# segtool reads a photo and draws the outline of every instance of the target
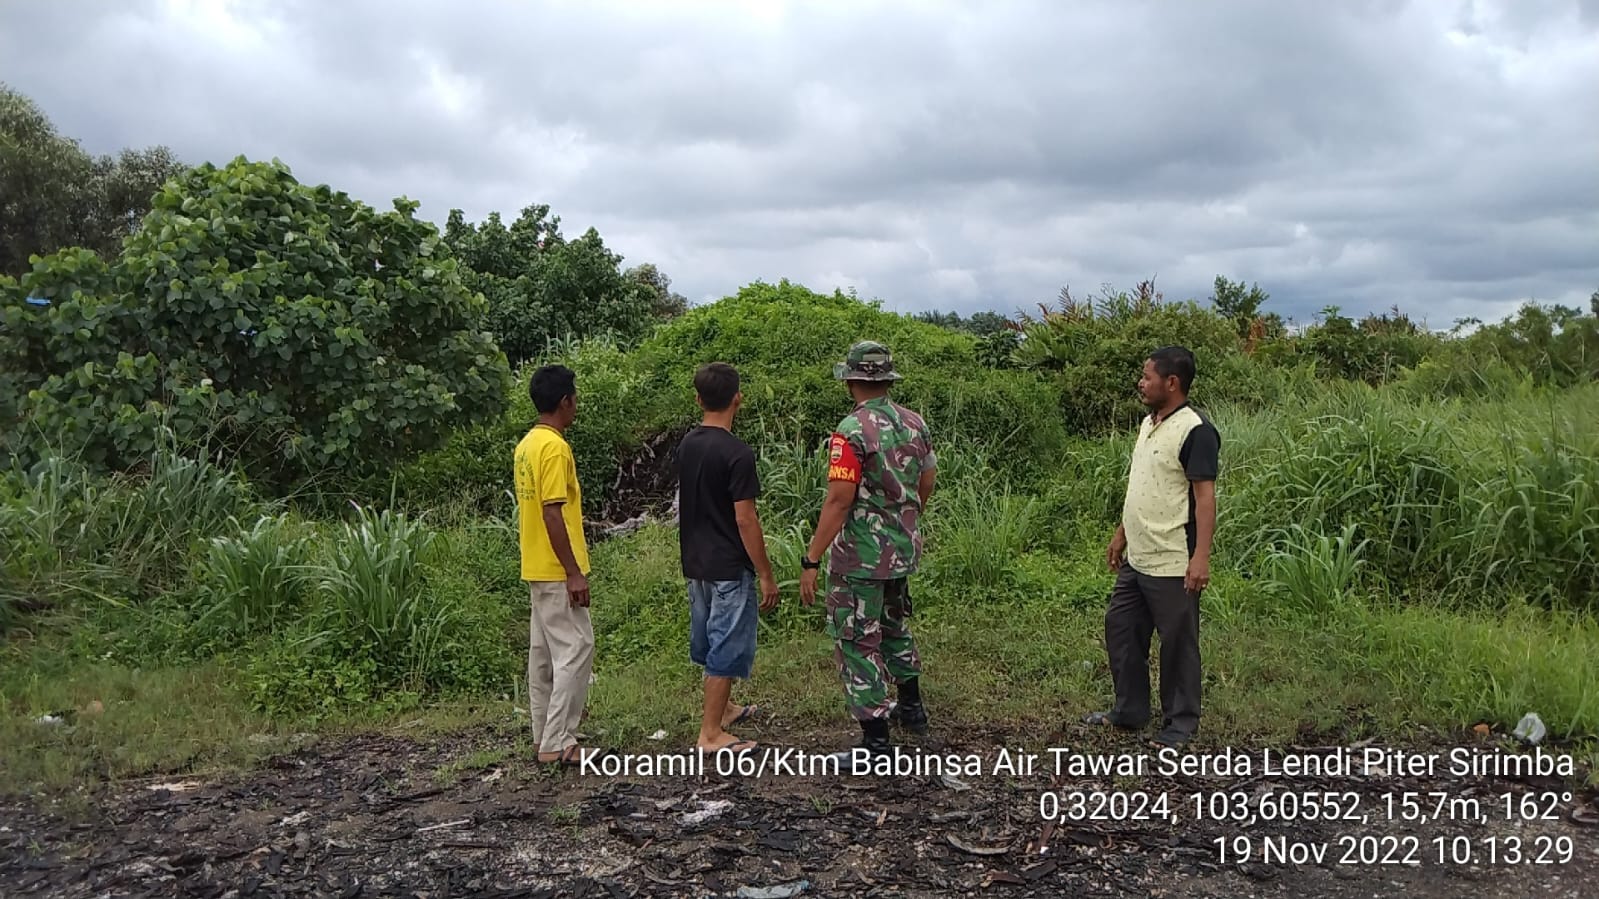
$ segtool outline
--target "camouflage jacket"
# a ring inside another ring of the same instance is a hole
[[[841,422],[829,441],[829,480],[847,480],[857,484],[856,497],[840,533],[831,546],[829,568],[836,574],[855,578],[888,579],[903,577],[918,569],[923,543],[918,521],[923,508],[916,488],[923,472],[937,468],[925,421],[918,415],[884,397],[865,401]]]

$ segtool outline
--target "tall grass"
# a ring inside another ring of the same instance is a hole
[[[1362,556],[1378,591],[1407,598],[1481,605],[1512,595],[1529,596],[1549,605],[1599,606],[1599,437],[1599,387],[1573,391],[1556,400],[1534,397],[1489,404],[1439,406],[1357,386],[1335,390],[1301,410],[1281,408],[1247,421],[1222,420],[1223,461],[1218,508],[1220,556],[1248,570],[1283,570],[1289,556],[1314,557],[1325,540],[1366,546]]]
[[[313,546],[312,533],[281,516],[262,516],[246,531],[235,521],[230,521],[230,533],[214,537],[207,543],[198,563],[196,574],[199,615],[193,626],[196,630],[211,631],[224,636],[238,636],[265,631],[285,622],[300,606],[310,574],[309,564]]]
[[[1348,523],[1336,537],[1312,531],[1297,523],[1290,526],[1284,545],[1269,548],[1267,558],[1265,587],[1287,600],[1287,607],[1300,612],[1321,612],[1340,607],[1360,596],[1360,576],[1366,564],[1363,554],[1370,541],[1365,539],[1355,544],[1355,526]]]
[[[768,530],[794,524],[813,526],[817,519],[827,488],[827,454],[825,444],[810,445],[792,440],[764,440],[757,444],[757,475],[761,483],[762,496],[758,503],[764,525]]]
[[[930,516],[926,530],[930,567],[940,581],[947,584],[959,584],[971,592],[973,600],[990,598],[1012,584],[1015,564],[1033,545],[1041,530],[1043,504],[1035,497],[1013,492],[1007,487],[995,492],[967,483],[960,484],[939,499],[935,515]]]
[[[1463,562],[1457,566],[1456,585],[1463,592],[1480,592],[1506,587],[1521,589],[1551,605],[1587,601],[1590,610],[1599,610],[1599,548],[1599,442],[1573,434],[1522,434],[1505,441],[1498,456],[1488,458],[1500,474],[1484,473],[1465,498],[1456,542]]]
[[[99,506],[100,491],[84,470],[63,459],[51,456],[27,474],[13,473],[0,481],[4,501],[0,501],[0,540],[6,551],[0,558],[0,627],[16,621],[24,608],[46,608],[86,594],[95,595],[118,576],[116,568],[101,556],[103,542],[93,518]]]
[[[324,604],[324,610],[338,630],[369,645],[380,664],[399,667],[407,674],[425,673],[435,665],[457,610],[437,601],[425,587],[424,568],[435,535],[427,526],[399,513],[358,508],[356,520],[345,525],[327,560],[312,567],[309,576]]]
[[[233,472],[164,450],[152,454],[145,474],[104,478],[63,457],[48,457],[27,472],[12,471],[0,480],[0,542],[7,550],[0,558],[0,626],[20,608],[69,609],[80,600],[119,605],[164,593],[187,578],[188,558],[196,543],[233,529],[235,517],[252,517],[268,510]]]
[[[276,632],[244,660],[252,701],[258,708],[278,714],[320,716],[346,707],[407,707],[426,694],[447,695],[465,688],[479,690],[512,685],[513,648],[520,635],[507,627],[510,609],[520,608],[525,629],[526,594],[501,591],[504,570],[517,571],[514,551],[504,549],[504,527],[495,524],[442,534],[402,513],[357,508],[353,519],[326,533],[326,542],[303,568],[303,579],[312,600],[288,627]],[[475,568],[486,561],[496,569],[480,573]]]
[[[169,563],[189,550],[192,541],[226,530],[238,516],[245,516],[262,507],[236,472],[170,452],[154,453],[148,473],[113,491],[120,502],[111,503],[104,516],[108,542],[119,550],[122,556],[146,564],[154,562]]]

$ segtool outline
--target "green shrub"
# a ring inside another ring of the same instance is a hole
[[[463,504],[479,510],[505,514],[514,509],[513,459],[516,445],[539,420],[527,388],[533,371],[542,364],[564,364],[575,371],[579,411],[572,427],[565,436],[572,447],[587,514],[594,518],[611,496],[620,458],[645,438],[639,375],[635,374],[626,357],[615,345],[602,339],[564,345],[552,343],[547,354],[516,373],[503,413],[493,421],[455,431],[444,446],[399,467],[391,477],[373,478],[360,492],[373,498],[389,496],[391,481],[399,504],[413,510],[432,509],[445,504]]]
[[[21,402],[0,407],[0,450],[35,460],[53,446],[101,467],[122,471],[146,457],[168,430],[181,441],[204,440],[270,485],[286,487],[310,476],[369,471],[440,442],[450,428],[498,415],[507,389],[505,357],[479,328],[483,298],[467,292],[433,225],[413,218],[416,202],[396,199],[394,210],[383,214],[328,188],[300,185],[281,163],[250,163],[241,158],[221,168],[205,164],[171,181],[153,198],[153,208],[109,267],[85,250],[64,250],[40,261],[20,282],[0,277],[0,370]]]
[[[895,389],[895,400],[924,415],[932,434],[935,448],[942,460],[956,446],[972,447],[981,452],[993,475],[1026,481],[1052,470],[1066,444],[1066,431],[1061,417],[1055,413],[1053,389],[1030,371],[989,371],[931,373],[915,382],[908,379]]]
[[[1397,381],[1397,388],[1403,392],[1420,399],[1472,398],[1485,399],[1530,394],[1535,381],[1530,373],[1518,373],[1511,365],[1497,358],[1473,359],[1469,349],[1459,343],[1448,345],[1421,362]]]
[[[260,646],[246,657],[245,674],[252,703],[256,709],[275,715],[316,718],[345,709],[368,707],[383,696],[384,686],[377,655],[369,644],[340,635],[307,634],[303,629],[296,629]]]
[[[1012,563],[1013,592],[1018,604],[1046,615],[1057,614],[1063,609],[1084,609],[1103,610],[1115,579],[1105,566],[1101,549],[1109,536],[1097,531],[1085,532],[1081,526],[1068,523],[1065,529],[1079,537],[1069,552],[1035,551],[1023,554]],[[960,615],[960,605],[938,610],[941,614]],[[960,595],[957,587],[948,591]]]
[[[1297,356],[1313,361],[1319,376],[1326,378],[1359,381],[1374,385],[1390,382],[1420,363],[1425,356],[1439,346],[1439,337],[1424,330],[1407,316],[1395,309],[1392,314],[1368,315],[1358,323],[1342,314],[1335,305],[1322,309],[1322,320],[1306,329],[1302,336],[1290,344]]]
[[[1136,427],[1147,411],[1135,390],[1146,359],[1155,348],[1180,343],[1195,353],[1198,373],[1192,394],[1199,405],[1246,395],[1258,386],[1241,376],[1251,364],[1233,359],[1223,368],[1223,360],[1242,356],[1232,322],[1196,303],[1165,303],[1146,282],[1137,295],[1108,293],[1097,303],[1064,297],[1058,311],[1044,309],[1042,319],[1024,318],[1024,340],[1016,354],[1017,363],[1029,369],[1051,373],[1058,385],[1060,410],[1071,433],[1095,436]],[[1240,382],[1216,381],[1213,371]]]
[[[1477,365],[1495,361],[1502,362],[1518,373],[1528,375],[1540,386],[1569,387],[1587,384],[1599,379],[1599,308],[1589,315],[1575,308],[1527,303],[1516,314],[1498,323],[1484,326],[1458,343],[1465,351],[1462,358]]]
[[[1033,475],[1049,466],[1065,442],[1051,387],[1032,373],[985,370],[975,361],[975,338],[889,313],[844,295],[824,296],[784,282],[777,286],[752,284],[737,295],[694,310],[661,328],[628,354],[608,341],[552,342],[534,365],[560,361],[577,372],[579,414],[569,434],[589,517],[597,517],[612,497],[619,467],[647,445],[665,452],[700,419],[691,379],[704,362],[725,361],[739,367],[745,400],[734,431],[757,449],[816,446],[852,408],[847,393],[831,372],[853,341],[870,337],[888,341],[906,378],[895,387],[894,397],[926,418],[937,448],[962,441],[986,447],[998,468],[1009,475]],[[408,508],[418,509],[466,498],[479,509],[508,510],[513,448],[537,419],[525,390],[531,368],[517,375],[505,415],[493,423],[459,431],[445,447],[400,468],[395,477],[398,495]],[[362,491],[369,497],[387,496],[386,481],[372,480]],[[801,514],[793,502],[781,514]]]
[[[846,389],[832,375],[832,367],[857,340],[876,339],[890,347],[904,379],[894,386],[894,398],[925,417],[936,443],[965,440],[1008,451],[992,454],[1004,467],[1025,470],[1049,461],[1065,441],[1050,386],[1031,373],[995,371],[982,366],[977,357],[977,340],[971,336],[880,310],[880,306],[840,294],[822,295],[785,281],[773,286],[757,282],[722,300],[690,311],[647,338],[631,358],[644,380],[651,432],[681,430],[698,419],[691,379],[700,364],[725,361],[739,368],[746,401],[736,428],[746,440],[779,439],[811,446],[831,432],[852,407]]]

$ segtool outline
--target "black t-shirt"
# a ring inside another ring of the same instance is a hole
[[[685,436],[678,447],[676,464],[679,484],[679,520],[681,561],[684,577],[700,580],[736,580],[753,567],[738,531],[734,502],[756,498],[760,492],[754,452],[747,444],[722,428],[699,426]]]

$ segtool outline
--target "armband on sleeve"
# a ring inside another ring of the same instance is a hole
[[[835,433],[830,437],[828,476],[828,481],[845,481],[859,485],[861,479],[861,465],[852,445],[844,435]]]

